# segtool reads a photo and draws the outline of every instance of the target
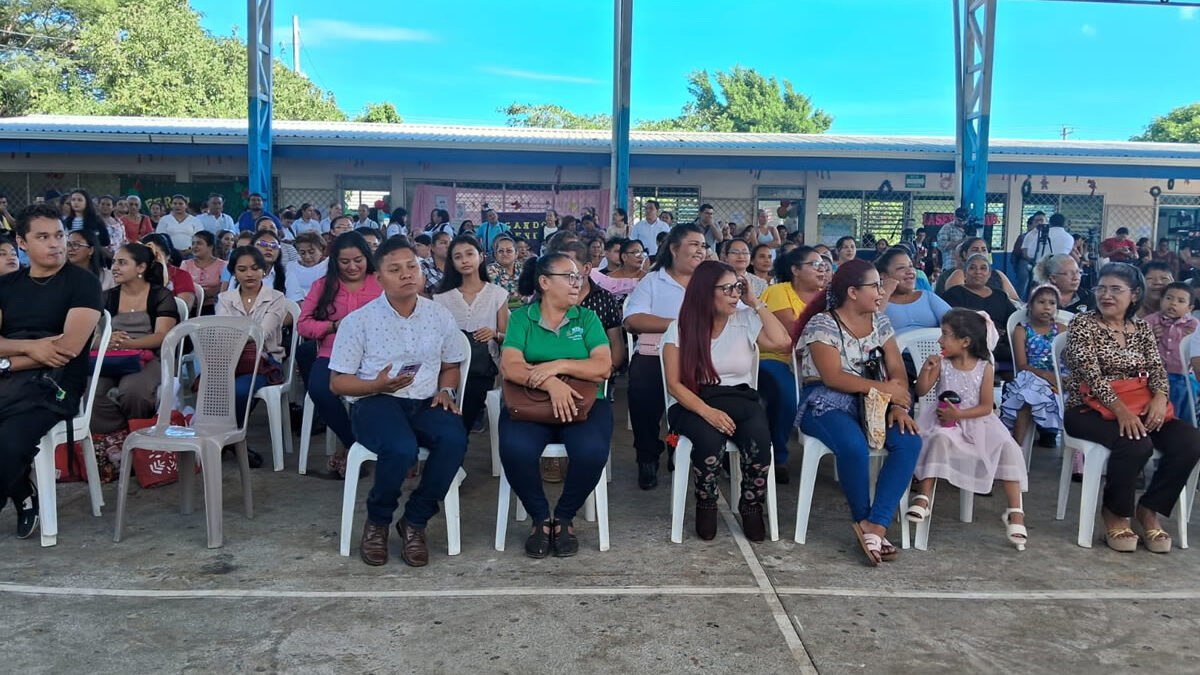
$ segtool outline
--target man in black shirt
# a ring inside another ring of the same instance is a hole
[[[66,235],[56,206],[35,203],[22,211],[15,221],[16,242],[29,257],[30,267],[0,277],[0,394],[5,393],[5,378],[17,378],[22,371],[64,368],[56,381],[63,394],[62,407],[76,411],[88,378],[88,345],[100,316],[101,292],[99,280],[85,269],[66,263]],[[0,509],[11,499],[17,509],[17,536],[27,538],[39,524],[36,489],[29,477],[40,438],[62,418],[58,411],[24,402],[21,411],[11,415],[0,409]]]

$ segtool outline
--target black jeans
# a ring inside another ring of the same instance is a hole
[[[640,463],[657,461],[664,448],[664,444],[659,436],[660,424],[665,408],[662,374],[658,357],[637,353],[632,357],[628,378],[628,402],[637,460]]]
[[[738,448],[742,471],[741,500],[747,503],[761,503],[764,497],[771,458],[771,434],[766,412],[754,391],[746,387],[711,387],[704,390],[703,398],[707,404],[726,413],[736,425],[732,436],[726,436],[708,423],[704,418],[678,404],[673,404],[667,412],[670,429],[692,441],[691,457],[697,502],[711,502],[716,501],[721,461],[727,441],[731,439]]]
[[[10,498],[16,506],[31,494],[30,481],[33,460],[37,453],[39,440],[62,418],[56,413],[40,407],[0,420],[0,509]]]
[[[469,434],[474,425],[485,406],[486,394],[495,385],[495,375],[490,375],[466,376],[466,385],[461,412],[464,427]]]
[[[1089,409],[1081,412],[1078,408],[1065,410],[1064,425],[1066,432],[1078,438],[1098,443],[1110,449],[1102,505],[1118,517],[1133,517],[1136,478],[1157,448],[1162,454],[1158,467],[1138,504],[1166,516],[1170,515],[1191,472],[1200,456],[1200,431],[1177,418],[1166,422],[1160,430],[1140,439],[1121,438],[1117,421],[1103,419],[1099,412]]]

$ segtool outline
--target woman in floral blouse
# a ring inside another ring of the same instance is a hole
[[[1107,464],[1102,513],[1106,529],[1105,542],[1116,551],[1134,552],[1140,537],[1129,526],[1134,515],[1143,530],[1140,538],[1151,552],[1169,553],[1172,539],[1159,523],[1158,514],[1169,516],[1200,454],[1200,432],[1179,419],[1167,417],[1168,381],[1153,332],[1147,323],[1134,315],[1146,291],[1144,278],[1137,268],[1127,263],[1111,263],[1101,268],[1099,284],[1095,289],[1097,311],[1080,314],[1071,322],[1065,360],[1070,372],[1064,387],[1068,397],[1064,417],[1065,430],[1072,436],[1104,445],[1111,451]],[[1152,399],[1140,415],[1131,411],[1112,389],[1111,382],[1146,375]],[[1163,453],[1158,467],[1135,509],[1136,480],[1155,449]],[[1084,403],[1083,385],[1116,417],[1110,421]]]
[[[493,244],[493,252],[495,261],[487,265],[486,270],[491,282],[505,289],[509,295],[509,307],[513,308],[523,304],[523,299],[517,291],[517,286],[521,268],[517,263],[515,241],[511,238],[503,235],[496,238]]]

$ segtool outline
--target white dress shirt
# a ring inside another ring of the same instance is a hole
[[[647,314],[666,319],[677,319],[682,302],[685,290],[666,270],[660,269],[645,276],[629,295],[622,319],[627,319],[634,314]],[[659,342],[663,334],[653,334],[643,333],[638,335],[638,352],[647,356],[657,356]]]
[[[190,251],[194,234],[199,231],[205,229],[199,220],[194,216],[186,214],[183,220],[177,220],[174,213],[168,213],[161,218],[155,232],[167,235],[176,249],[181,252]]]
[[[298,261],[290,263],[285,267],[285,282],[287,298],[298,303],[302,303],[314,282],[325,275],[328,267],[328,257],[311,267],[305,267]]]
[[[219,217],[215,217],[207,213],[203,213],[195,216],[204,229],[216,235],[223,230],[229,230],[236,233],[238,229],[232,218],[227,213],[222,213]]]
[[[670,226],[660,219],[657,219],[653,224],[643,219],[638,221],[633,227],[630,239],[640,240],[649,256],[655,256],[657,253],[657,234],[662,233],[669,232]]]
[[[1041,258],[1033,259],[1038,251],[1038,243],[1039,237],[1036,230],[1028,234],[1023,241],[1026,258],[1036,263],[1048,255],[1055,254],[1069,254],[1074,246],[1074,237],[1062,227],[1051,227],[1048,232],[1048,242],[1041,252]]]

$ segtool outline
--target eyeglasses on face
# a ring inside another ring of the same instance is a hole
[[[555,276],[564,277],[569,285],[573,287],[576,287],[581,285],[583,279],[582,275],[575,272],[569,273],[547,273],[546,276]]]
[[[883,291],[883,285],[882,281],[877,281],[877,282],[861,284],[854,285],[859,288],[874,288],[879,291]]]
[[[280,244],[277,242],[262,240],[258,242],[255,245],[261,248],[274,250],[280,248]]]
[[[746,292],[746,285],[744,282],[738,281],[740,282],[718,285],[714,286],[725,295],[730,297],[741,296]]]
[[[70,250],[75,250],[87,248],[91,248],[91,246],[87,244],[73,241],[69,241],[66,246]]]
[[[1118,296],[1130,291],[1132,289],[1124,286],[1114,285],[1112,286],[1097,286],[1092,289],[1093,294],[1097,297]]]
[[[823,271],[830,266],[823,260],[817,260],[815,261],[806,261],[799,263],[799,266],[810,265],[817,271]]]

